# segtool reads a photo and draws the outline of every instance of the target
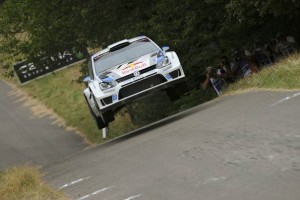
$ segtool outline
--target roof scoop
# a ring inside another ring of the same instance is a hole
[[[129,45],[131,43],[126,39],[124,40],[123,40],[108,46],[107,48],[108,48],[110,52],[112,52],[123,48]]]

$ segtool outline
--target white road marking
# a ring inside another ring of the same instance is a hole
[[[300,92],[298,93],[293,94],[293,98],[294,97],[300,96]]]
[[[130,198],[123,199],[126,200],[131,200],[139,197],[143,195],[141,194],[138,195],[129,197]]]
[[[69,183],[65,184],[60,187],[59,188],[59,189],[63,189],[70,186],[80,182],[88,179],[92,177],[90,175],[89,177],[81,178],[77,180],[75,180]]]
[[[214,177],[212,178],[205,179],[207,180],[203,183],[205,184],[217,181],[224,180],[227,178],[225,177]]]
[[[296,93],[291,96],[286,97],[271,105],[272,106],[274,106],[289,100],[295,98],[295,97],[300,96],[300,92],[298,93]]]
[[[105,191],[109,189],[114,188],[114,186],[110,186],[110,187],[103,188],[92,193],[79,198],[76,200],[82,200],[88,198],[97,194]]]

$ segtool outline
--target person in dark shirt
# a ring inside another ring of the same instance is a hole
[[[225,80],[223,79],[227,76],[226,72],[220,69],[216,69],[212,67],[208,67],[207,69],[206,67],[206,78],[204,82],[203,82],[201,86],[203,89],[207,89],[210,85],[214,88],[215,92],[219,95],[221,95],[222,91],[227,88],[227,84]]]
[[[297,44],[294,38],[295,37],[289,36],[285,37],[283,34],[279,33],[277,33],[277,51],[279,51],[283,57],[289,56],[289,55],[294,53],[296,52],[296,48]]]
[[[259,40],[256,40],[254,44],[254,48],[253,55],[254,55],[256,60],[260,67],[261,68],[269,66],[273,63],[272,62],[269,56],[270,56],[268,51],[266,51],[266,50],[263,43]]]
[[[267,45],[267,49],[266,49],[268,52],[270,56],[270,58],[273,63],[279,60],[282,56],[280,51],[277,47],[278,43],[277,45],[277,40],[273,38],[271,39],[270,39],[268,44]]]
[[[221,59],[219,66],[219,67],[221,70],[222,75],[223,73],[223,77],[227,83],[231,83],[235,82],[235,76],[234,71],[236,67],[234,63],[229,61],[229,60],[226,56],[222,56]]]

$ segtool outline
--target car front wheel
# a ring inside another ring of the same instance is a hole
[[[94,120],[95,121],[98,128],[98,129],[102,129],[108,127],[108,123],[105,123],[100,116],[96,116],[92,110],[89,103],[88,102],[87,98],[85,97],[87,96],[84,96],[88,106],[90,112]]]

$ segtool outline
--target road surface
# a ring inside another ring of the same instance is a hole
[[[52,120],[48,117],[38,118],[34,116],[29,108],[24,107],[22,102],[18,102],[19,97],[12,95],[12,89],[0,80],[0,170],[2,170],[12,166],[28,164],[33,165],[47,165],[52,164],[76,153],[80,151],[86,147],[82,138],[77,135],[67,131],[63,128],[52,124]]]
[[[164,120],[138,131],[133,132],[126,136],[105,144],[89,149],[58,163],[44,167],[47,174],[44,179],[54,187],[65,191],[71,199],[84,200],[102,199],[107,200],[196,200],[200,199],[211,200],[255,200],[259,199],[268,200],[300,200],[300,91],[287,92],[256,91],[233,96],[226,96]]]

